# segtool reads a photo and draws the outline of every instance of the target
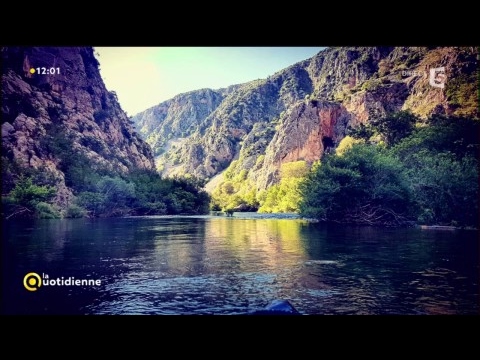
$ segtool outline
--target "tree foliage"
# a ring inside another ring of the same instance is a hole
[[[209,195],[202,189],[203,183],[195,179],[176,178],[172,179],[162,179],[158,173],[146,170],[138,170],[123,178],[116,176],[104,176],[96,183],[93,191],[85,191],[80,193],[77,198],[76,205],[87,211],[88,215],[92,217],[107,216],[181,214],[202,214],[208,212],[210,199]]]
[[[305,216],[327,221],[348,222],[366,224],[398,225],[414,221],[425,224],[469,226],[479,228],[479,214],[478,204],[479,188],[479,173],[478,164],[480,144],[480,124],[479,120],[460,117],[435,115],[423,122],[406,112],[392,114],[350,132],[351,139],[346,140],[345,146],[339,147],[336,155],[331,154],[324,157],[320,163],[312,167],[301,187],[302,200],[300,204],[300,212]],[[373,140],[377,136],[381,137],[383,144]]]
[[[340,156],[342,156],[345,151],[351,148],[354,144],[359,143],[364,143],[364,139],[356,139],[348,135],[347,134],[340,142],[336,149],[336,154]]]
[[[406,173],[413,193],[418,221],[427,224],[440,224],[478,227],[478,187],[479,173],[478,164],[480,144],[480,121],[461,117],[449,117],[437,115],[430,118],[427,126],[419,128],[410,136],[392,148],[391,152],[400,158],[404,164]]]
[[[2,216],[6,218],[17,217],[66,218],[89,217],[107,217],[131,215],[191,214],[203,214],[209,211],[210,196],[203,189],[203,182],[192,178],[184,178],[162,179],[157,172],[145,170],[140,170],[121,176],[117,174],[103,175],[93,172],[85,177],[88,181],[80,182],[74,201],[62,213],[53,203],[53,198],[56,192],[55,187],[35,184],[32,177],[21,177],[14,188],[2,200],[3,209]]]
[[[223,174],[224,181],[219,184],[212,194],[210,209],[214,211],[225,211],[229,210],[242,211],[256,211],[259,206],[257,199],[257,193],[255,185],[248,177],[248,172],[245,168],[236,173],[239,160],[234,160]]]
[[[270,187],[262,197],[261,206],[259,212],[269,213],[274,212],[294,212],[298,211],[298,206],[301,199],[301,195],[299,189],[303,179],[309,171],[308,167],[305,161],[296,161],[282,164],[280,169],[281,179],[279,183]]]
[[[372,119],[368,124],[361,124],[355,128],[350,128],[348,131],[348,135],[353,138],[358,139],[362,139],[368,142],[375,142],[374,139],[379,137],[382,142],[388,146],[392,146],[398,143],[403,139],[411,134],[415,128],[415,124],[419,121],[415,115],[408,111],[401,111],[384,116]]]
[[[399,112],[388,115],[372,121],[372,125],[376,131],[380,134],[387,146],[393,146],[412,133],[418,120],[418,118],[409,111],[399,111]]]
[[[55,218],[60,217],[60,213],[52,206],[54,205],[48,203],[55,195],[56,191],[54,187],[48,186],[40,186],[33,183],[31,177],[21,177],[17,182],[15,186],[6,197],[2,197],[2,215],[8,219],[12,217],[20,217]]]
[[[471,156],[466,156],[458,160],[454,154],[449,152],[433,153],[425,149],[410,156],[409,166],[405,171],[409,180],[409,184],[412,190],[419,222],[426,224],[461,225],[478,226],[478,179],[478,160]]]
[[[410,205],[410,192],[402,172],[400,162],[375,145],[363,144],[354,144],[351,148],[347,149],[341,157],[333,154],[325,156],[321,164],[317,164],[308,175],[301,187],[302,199],[300,206],[300,211],[304,216],[329,221],[368,224],[398,225],[404,223],[408,220],[408,209]]]

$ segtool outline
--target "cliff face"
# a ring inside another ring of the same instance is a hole
[[[2,48],[2,162],[27,168],[42,169],[56,177],[58,190],[57,201],[59,205],[65,204],[72,196],[72,191],[65,183],[65,175],[61,169],[62,162],[55,141],[68,140],[68,146],[76,153],[87,157],[99,169],[125,173],[135,168],[150,169],[154,168],[154,163],[150,148],[136,133],[117,100],[115,93],[108,92],[101,78],[96,60],[92,48],[30,48],[16,47],[18,48]],[[43,74],[43,68],[48,72],[53,74]],[[3,193],[10,189],[2,189]]]
[[[132,119],[136,125],[140,135],[151,145],[154,155],[159,155],[163,153],[165,149],[171,146],[170,139],[184,138],[194,133],[206,118],[210,114],[214,111],[223,100],[226,94],[222,90],[216,91],[209,89],[203,89],[183,94],[178,95],[171,99],[145,111],[137,115]]]
[[[180,135],[174,129],[167,135],[168,143],[165,139],[165,131],[154,142],[163,144],[156,162],[165,175],[190,174],[209,180],[229,166],[233,160],[238,160],[235,165],[235,172],[245,170],[260,190],[279,180],[279,169],[282,163],[301,160],[311,163],[321,157],[324,152],[335,148],[344,136],[348,127],[353,127],[389,113],[401,110],[409,110],[423,118],[435,113],[477,116],[478,110],[476,91],[478,84],[476,73],[478,65],[476,48],[449,48],[381,47],[353,48],[329,48],[311,58],[293,65],[267,78],[236,86],[228,94],[216,97],[216,106],[207,107],[196,98],[191,97],[187,105],[190,112],[201,112],[201,116],[193,116],[194,121],[184,121],[184,117],[175,115],[167,120],[157,116],[157,129],[177,121],[188,125],[190,130]],[[177,100],[171,100],[149,110],[150,114],[163,107],[171,113],[173,104],[178,104]],[[156,130],[142,132],[149,143],[154,143],[150,137]],[[144,112],[133,118],[139,127]],[[432,79],[431,69],[437,69],[439,75]],[[182,114],[182,110],[176,107],[175,113]]]
[[[279,171],[281,164],[300,160],[304,160],[310,164],[319,159],[324,152],[331,150],[343,138],[345,127],[351,120],[351,116],[341,104],[330,102],[313,100],[315,101],[301,102],[292,107],[288,114],[283,118],[280,126],[265,150],[265,156],[262,166],[252,170],[251,176],[260,189],[280,180]]]

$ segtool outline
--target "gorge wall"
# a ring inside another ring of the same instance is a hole
[[[127,116],[119,104],[115,93],[107,91],[99,72],[99,64],[91,47],[9,47],[1,49],[2,65],[2,171],[3,179],[2,194],[7,193],[15,183],[15,167],[36,169],[56,178],[57,202],[62,207],[74,196],[71,187],[67,186],[64,172],[61,167],[68,160],[63,156],[67,150],[73,155],[68,161],[75,161],[75,157],[86,157],[96,170],[103,169],[118,173],[124,173],[134,169],[154,169],[154,162],[150,147],[136,132]]]
[[[321,157],[324,152],[335,148],[346,134],[347,129],[399,110],[409,110],[423,119],[433,113],[478,116],[477,93],[478,49],[471,47],[344,47],[326,49],[309,59],[302,61],[263,79],[218,90],[204,89],[183,94],[136,115],[132,119],[146,141],[152,145],[158,168],[166,176],[190,174],[208,181],[214,179],[236,159],[235,172],[246,170],[248,178],[254,181],[258,189],[263,189],[279,180],[279,170],[282,163],[303,160],[310,164]],[[442,78],[432,86],[431,69],[445,68],[440,75],[447,78],[442,87]]]

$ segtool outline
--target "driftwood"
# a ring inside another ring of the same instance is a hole
[[[410,223],[404,215],[398,213],[391,209],[376,205],[366,204],[352,209],[345,210],[345,211],[332,217],[331,218],[329,213],[324,220],[340,223],[347,223],[363,225],[399,226],[408,224]]]
[[[431,230],[455,230],[458,228],[454,226],[432,225],[420,225],[421,230],[422,229]]]
[[[31,210],[27,208],[22,206],[18,206],[20,207],[15,210],[18,210],[14,212],[6,217],[6,221],[7,220],[16,215],[18,215],[27,212],[32,213],[32,210]]]

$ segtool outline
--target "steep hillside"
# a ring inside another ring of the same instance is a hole
[[[477,48],[364,47],[363,48],[329,48],[306,60],[293,65],[267,78],[240,85],[224,96],[217,96],[215,105],[207,106],[210,102],[194,92],[182,95],[148,110],[151,113],[169,113],[171,117],[153,116],[150,120],[151,132],[142,123],[143,112],[133,119],[149,143],[159,144],[157,164],[165,175],[191,174],[208,181],[228,167],[230,176],[241,173],[259,190],[279,182],[281,164],[304,160],[310,165],[329,149],[334,149],[345,136],[347,129],[397,111],[408,110],[422,118],[435,114],[478,116],[477,94],[478,84],[477,73],[478,65]],[[201,90],[198,94],[218,94],[215,90]],[[186,124],[181,132],[171,124]],[[182,98],[186,99],[184,108],[179,106]]]
[[[56,202],[59,206],[64,206],[70,202],[73,196],[72,186],[75,179],[94,171],[104,171],[121,174],[137,169],[154,169],[154,163],[150,148],[136,133],[127,116],[121,108],[114,92],[108,92],[99,74],[99,64],[94,55],[92,48],[84,47],[47,48],[43,47],[1,48],[2,66],[2,194],[8,193],[13,187],[21,174],[28,170],[49,178],[57,189]]]
[[[203,89],[178,95],[171,99],[134,116],[131,120],[135,123],[140,135],[144,137],[151,146],[155,157],[161,155],[168,147],[168,140],[173,139],[184,138],[192,134],[198,127],[218,106],[223,100],[225,96],[225,92],[208,89]]]

